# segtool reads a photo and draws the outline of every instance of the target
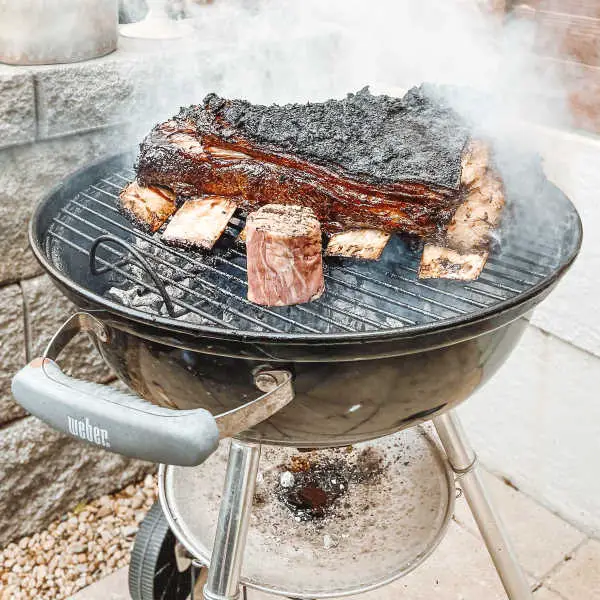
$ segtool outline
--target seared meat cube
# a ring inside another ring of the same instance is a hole
[[[248,279],[248,299],[260,305],[273,306],[280,306],[304,303],[317,299],[324,292],[324,281],[322,261],[321,233],[320,224],[313,211],[306,207],[271,204],[249,214],[246,225],[246,236]]]

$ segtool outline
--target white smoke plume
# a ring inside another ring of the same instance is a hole
[[[500,16],[481,9],[479,3],[474,0],[217,0],[214,4],[196,8],[198,35],[185,41],[186,46],[201,48],[205,59],[218,65],[219,77],[216,91],[229,97],[242,97],[260,103],[322,100],[355,91],[369,84],[376,91],[405,89],[425,81],[471,87],[487,93],[497,101],[493,115],[515,119],[531,117],[553,124],[564,124],[567,117],[564,86],[551,67],[543,68],[532,52],[534,33],[530,23],[509,18],[503,24]],[[484,121],[479,103],[456,99],[459,107]],[[185,64],[191,75],[202,69],[204,60],[195,65]],[[552,102],[544,100],[552,95]]]
[[[475,0],[215,0],[214,4],[199,6],[194,9],[196,34],[172,45],[181,50],[167,53],[160,61],[163,76],[161,85],[148,88],[148,94],[158,94],[160,109],[140,116],[140,122],[149,125],[169,118],[182,105],[200,103],[207,92],[264,104],[315,101],[338,98],[369,85],[374,93],[402,94],[411,87],[426,82],[455,86],[447,95],[452,105],[495,141],[497,162],[505,164],[504,178],[518,192],[511,196],[524,201],[540,216],[548,211],[534,203],[544,201],[543,195],[536,198],[528,184],[535,166],[515,154],[536,152],[530,129],[522,121],[537,120],[549,125],[563,125],[569,122],[566,87],[550,61],[540,61],[533,51],[535,35],[531,22],[489,12]],[[532,228],[556,227],[545,219],[530,219]],[[136,130],[136,141],[147,131]]]

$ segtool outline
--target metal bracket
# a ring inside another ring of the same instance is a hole
[[[109,333],[105,326],[100,320],[88,313],[84,312],[78,312],[68,318],[54,335],[50,341],[43,354],[43,358],[48,358],[55,361],[62,351],[79,332],[89,332],[94,333],[99,340],[105,343],[109,342]]]
[[[292,401],[294,397],[294,392],[292,384],[292,374],[285,370],[273,370],[264,365],[255,370],[253,374],[255,386],[264,393],[251,402],[243,404],[237,408],[214,417],[218,429],[220,438],[232,437],[252,427],[269,418]],[[109,342],[109,334],[104,324],[97,318],[86,312],[79,312],[68,318],[54,335],[41,358],[41,365],[44,369],[44,359],[48,358],[55,361],[62,351],[79,332],[86,331],[93,332],[101,342]]]
[[[459,481],[466,475],[474,470],[478,464],[478,458],[476,454],[471,463],[467,467],[463,468],[458,468],[454,467],[450,461],[450,465],[452,469],[456,476],[454,481]]]
[[[292,374],[285,370],[266,370],[254,372],[254,385],[265,393],[253,401],[215,417],[220,437],[231,437],[262,422],[269,418],[292,401],[294,397],[294,392],[292,384]]]

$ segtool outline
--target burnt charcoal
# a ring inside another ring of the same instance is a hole
[[[300,467],[296,464],[294,468],[294,481],[292,486],[284,486],[280,483],[277,490],[278,497],[292,512],[297,520],[304,521],[324,517],[337,499],[348,490],[348,481],[344,472],[347,465],[341,461],[333,461],[318,465],[313,465],[307,462],[305,467]]]
[[[298,455],[292,456],[288,465],[281,465],[282,473],[292,475],[286,478],[280,477],[276,490],[277,498],[290,509],[296,520],[305,521],[323,518],[344,506],[340,498],[348,492],[349,486],[356,484],[367,484],[377,481],[385,470],[385,461],[383,455],[371,446],[361,451],[354,461],[334,458],[318,459],[315,454],[307,450],[307,456]]]
[[[132,287],[127,281],[119,283],[125,287],[123,288],[115,286],[111,287],[106,293],[106,297],[119,303],[130,307],[134,301],[135,298],[139,297],[140,292],[137,286]]]
[[[132,297],[129,303],[129,306],[150,312],[159,312],[164,302],[161,296],[152,292],[147,292],[141,295],[136,295]]]

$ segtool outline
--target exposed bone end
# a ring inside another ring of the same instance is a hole
[[[187,248],[202,249],[211,249],[222,234],[238,206],[232,198],[218,196],[208,196],[188,199],[171,220],[162,236],[163,241],[169,244]]]
[[[140,186],[136,180],[126,186],[120,193],[121,210],[129,216],[141,227],[149,231],[153,232],[159,229],[164,223],[176,210],[175,193],[166,188],[155,186]]]
[[[366,260],[378,260],[390,238],[390,234],[378,230],[368,229],[352,230],[333,235],[329,241],[326,250],[326,255],[356,258]]]
[[[472,139],[463,158],[463,169],[460,181],[467,191],[464,200],[457,209],[447,229],[445,243],[448,247],[443,247],[427,244],[424,249],[419,271],[419,278],[441,278],[468,281],[476,279],[480,274],[488,258],[488,249],[492,231],[499,225],[505,202],[503,186],[501,180],[490,167],[490,151],[487,144]]]
[[[485,142],[476,139],[470,140],[463,153],[462,159],[461,184],[466,187],[469,188],[484,176],[491,163],[491,154],[489,145]]]
[[[309,302],[321,296],[324,290],[320,223],[311,209],[300,206],[270,204],[248,215],[246,226],[247,265],[248,271],[248,299],[257,304],[269,306],[282,306]]]
[[[462,252],[468,252],[479,248],[484,249],[488,246],[491,232],[499,225],[505,202],[504,194],[501,182],[493,173],[487,172],[478,182],[474,188],[469,192],[465,200],[457,209],[447,229],[447,245]]]
[[[477,279],[481,273],[488,258],[488,251],[464,253],[464,254],[454,250],[430,244],[426,244],[422,256],[418,275],[420,279],[427,279],[440,278],[467,281],[471,281]]]

